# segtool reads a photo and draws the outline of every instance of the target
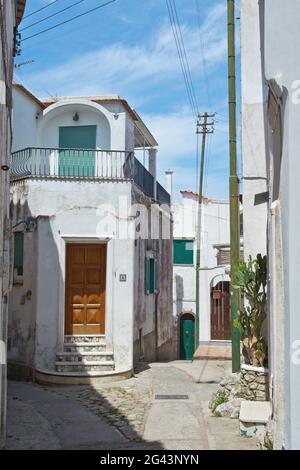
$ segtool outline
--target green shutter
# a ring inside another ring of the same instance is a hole
[[[194,261],[194,242],[189,240],[174,240],[173,245],[173,262],[174,264],[185,265],[193,265]]]
[[[144,283],[145,287],[145,294],[149,294],[150,292],[150,260],[147,258],[145,258],[145,279]]]
[[[158,263],[156,259],[154,262],[154,291],[157,293],[159,289],[158,282]]]
[[[24,234],[20,232],[16,232],[15,234],[14,232],[14,269],[16,269],[18,275],[23,275],[23,261],[24,241]]]
[[[155,261],[152,257],[150,260],[149,258],[150,268],[150,293],[154,293],[155,289]]]
[[[145,294],[152,294],[156,292],[157,292],[158,288],[157,283],[157,261],[153,258],[147,258],[146,256],[145,261]]]
[[[59,176],[68,176],[91,177],[95,176],[95,152],[92,151],[88,152],[81,152],[77,150],[67,150],[59,152]],[[59,149],[96,149],[96,126],[66,126],[59,128]]]

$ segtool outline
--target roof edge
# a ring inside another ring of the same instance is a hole
[[[43,110],[45,107],[45,106],[43,102],[38,98],[27,88],[22,84],[19,83],[15,81],[13,83],[13,87],[16,88],[17,88],[22,91],[31,99],[37,103]]]

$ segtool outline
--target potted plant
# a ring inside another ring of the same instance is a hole
[[[243,347],[243,354],[246,364],[263,367],[267,359],[267,342],[261,329],[266,318],[267,286],[267,257],[258,254],[255,260],[250,255],[247,261],[241,260],[238,269],[236,277],[236,282],[233,288],[240,289],[243,301],[243,304],[238,313],[238,317],[233,324],[239,330]]]

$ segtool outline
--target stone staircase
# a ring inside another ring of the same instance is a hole
[[[79,374],[79,375],[99,372],[105,372],[114,371],[115,367],[113,352],[106,349],[106,342],[105,335],[65,335],[64,340],[63,351],[58,353],[57,354],[56,368],[57,372]]]

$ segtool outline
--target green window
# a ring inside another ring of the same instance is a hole
[[[173,263],[179,265],[193,265],[194,263],[194,242],[190,240],[174,240],[173,245]]]
[[[24,234],[20,232],[16,232],[15,234],[14,232],[14,271],[18,277],[23,275],[23,262],[24,242]]]
[[[96,126],[67,126],[59,128],[59,149],[73,149],[71,150],[60,150],[59,155],[59,176],[90,177],[95,176],[95,152],[91,149],[96,149]],[[79,151],[83,149],[91,150],[90,151]]]
[[[156,292],[157,290],[157,261],[153,258],[145,258],[145,294],[152,294]]]

